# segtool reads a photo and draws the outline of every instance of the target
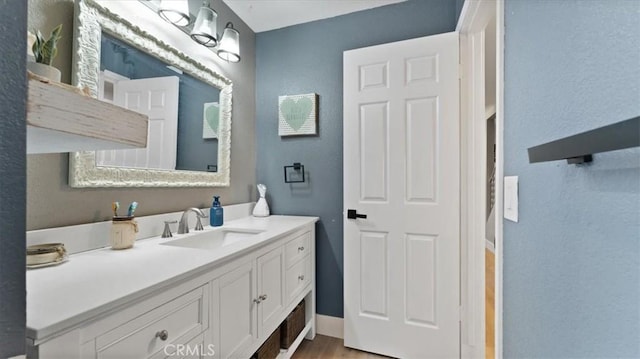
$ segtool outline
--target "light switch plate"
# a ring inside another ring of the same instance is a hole
[[[514,222],[518,222],[518,176],[504,176],[504,218],[510,220]]]

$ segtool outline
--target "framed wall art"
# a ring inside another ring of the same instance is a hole
[[[279,96],[279,128],[278,132],[279,136],[317,135],[317,128],[318,112],[317,108],[318,102],[318,95],[314,93],[308,94]]]
[[[218,138],[218,131],[220,119],[220,111],[218,102],[213,102],[209,103],[204,103],[203,118],[203,139],[214,139]]]

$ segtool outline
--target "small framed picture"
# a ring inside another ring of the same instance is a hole
[[[279,96],[279,136],[317,135],[317,123],[318,115],[317,111],[318,95],[314,93],[308,94]]]

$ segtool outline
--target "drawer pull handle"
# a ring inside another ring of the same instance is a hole
[[[160,340],[165,341],[168,339],[168,332],[167,330],[163,330],[158,332],[157,332],[155,336],[160,339]]]
[[[302,281],[303,279],[304,281],[305,276],[304,275],[300,275],[299,274],[298,279]]]
[[[264,295],[259,296],[260,301],[263,301],[267,299],[267,295],[266,294],[262,294]]]
[[[304,251],[305,247],[304,249],[304,246],[300,246],[299,248],[298,246],[298,250],[299,252]]]

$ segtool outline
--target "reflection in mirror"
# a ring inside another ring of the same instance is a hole
[[[161,31],[164,36],[181,38],[186,36],[158,18],[157,29],[152,18],[147,25],[135,25],[104,7],[112,2],[104,1],[102,6],[94,0],[75,0],[74,41],[74,59],[72,73],[73,84],[88,91],[92,96],[115,102],[124,103],[127,108],[142,107],[144,96],[134,95],[136,88],[125,88],[119,81],[154,81],[164,78],[166,83],[177,84],[178,107],[168,108],[169,89],[165,91],[165,96],[146,96],[147,108],[166,107],[159,116],[151,114],[150,118],[163,118],[174,112],[177,120],[173,130],[167,126],[167,132],[173,131],[172,140],[165,146],[162,140],[154,144],[149,142],[154,159],[147,158],[147,152],[132,152],[137,158],[117,159],[115,153],[97,154],[93,151],[74,152],[69,154],[69,185],[74,188],[95,187],[217,187],[230,185],[232,81],[189,55],[164,42],[148,31],[152,28],[154,33]],[[136,51],[147,54],[151,59],[161,63],[161,72],[152,74],[153,78],[137,79],[138,74],[148,65],[134,65],[131,61]],[[102,63],[101,57],[103,37],[115,47],[110,57],[121,58],[120,70],[111,70]],[[113,8],[122,13],[129,7],[134,8],[142,5],[132,1],[114,2]],[[189,106],[191,113],[180,115],[183,97],[187,97],[189,101],[199,97],[197,106]],[[217,141],[204,126],[206,122],[215,128],[216,119],[204,120],[205,113],[211,116],[218,114]],[[210,85],[211,89],[196,91],[197,95],[187,95],[196,86],[194,79]],[[166,132],[161,120],[157,126],[149,128],[150,136]],[[196,152],[196,156],[183,155],[183,150],[193,145],[197,148],[186,151]],[[152,88],[159,89],[165,86],[156,84]],[[192,137],[185,141],[181,139],[183,135]],[[164,147],[175,148],[162,153]],[[122,45],[126,44],[130,50],[124,51]],[[216,148],[205,148],[200,145],[216,146]],[[153,152],[155,147],[161,148],[160,152]],[[196,126],[188,125],[187,121],[192,121]],[[187,117],[183,128],[182,117]]]
[[[220,116],[219,111],[219,98],[220,90],[177,69],[103,32],[101,41],[100,77],[98,93],[99,99],[149,115],[149,132],[147,149],[96,151],[96,166],[106,166],[161,169],[168,170],[216,171],[218,150],[217,134]]]

